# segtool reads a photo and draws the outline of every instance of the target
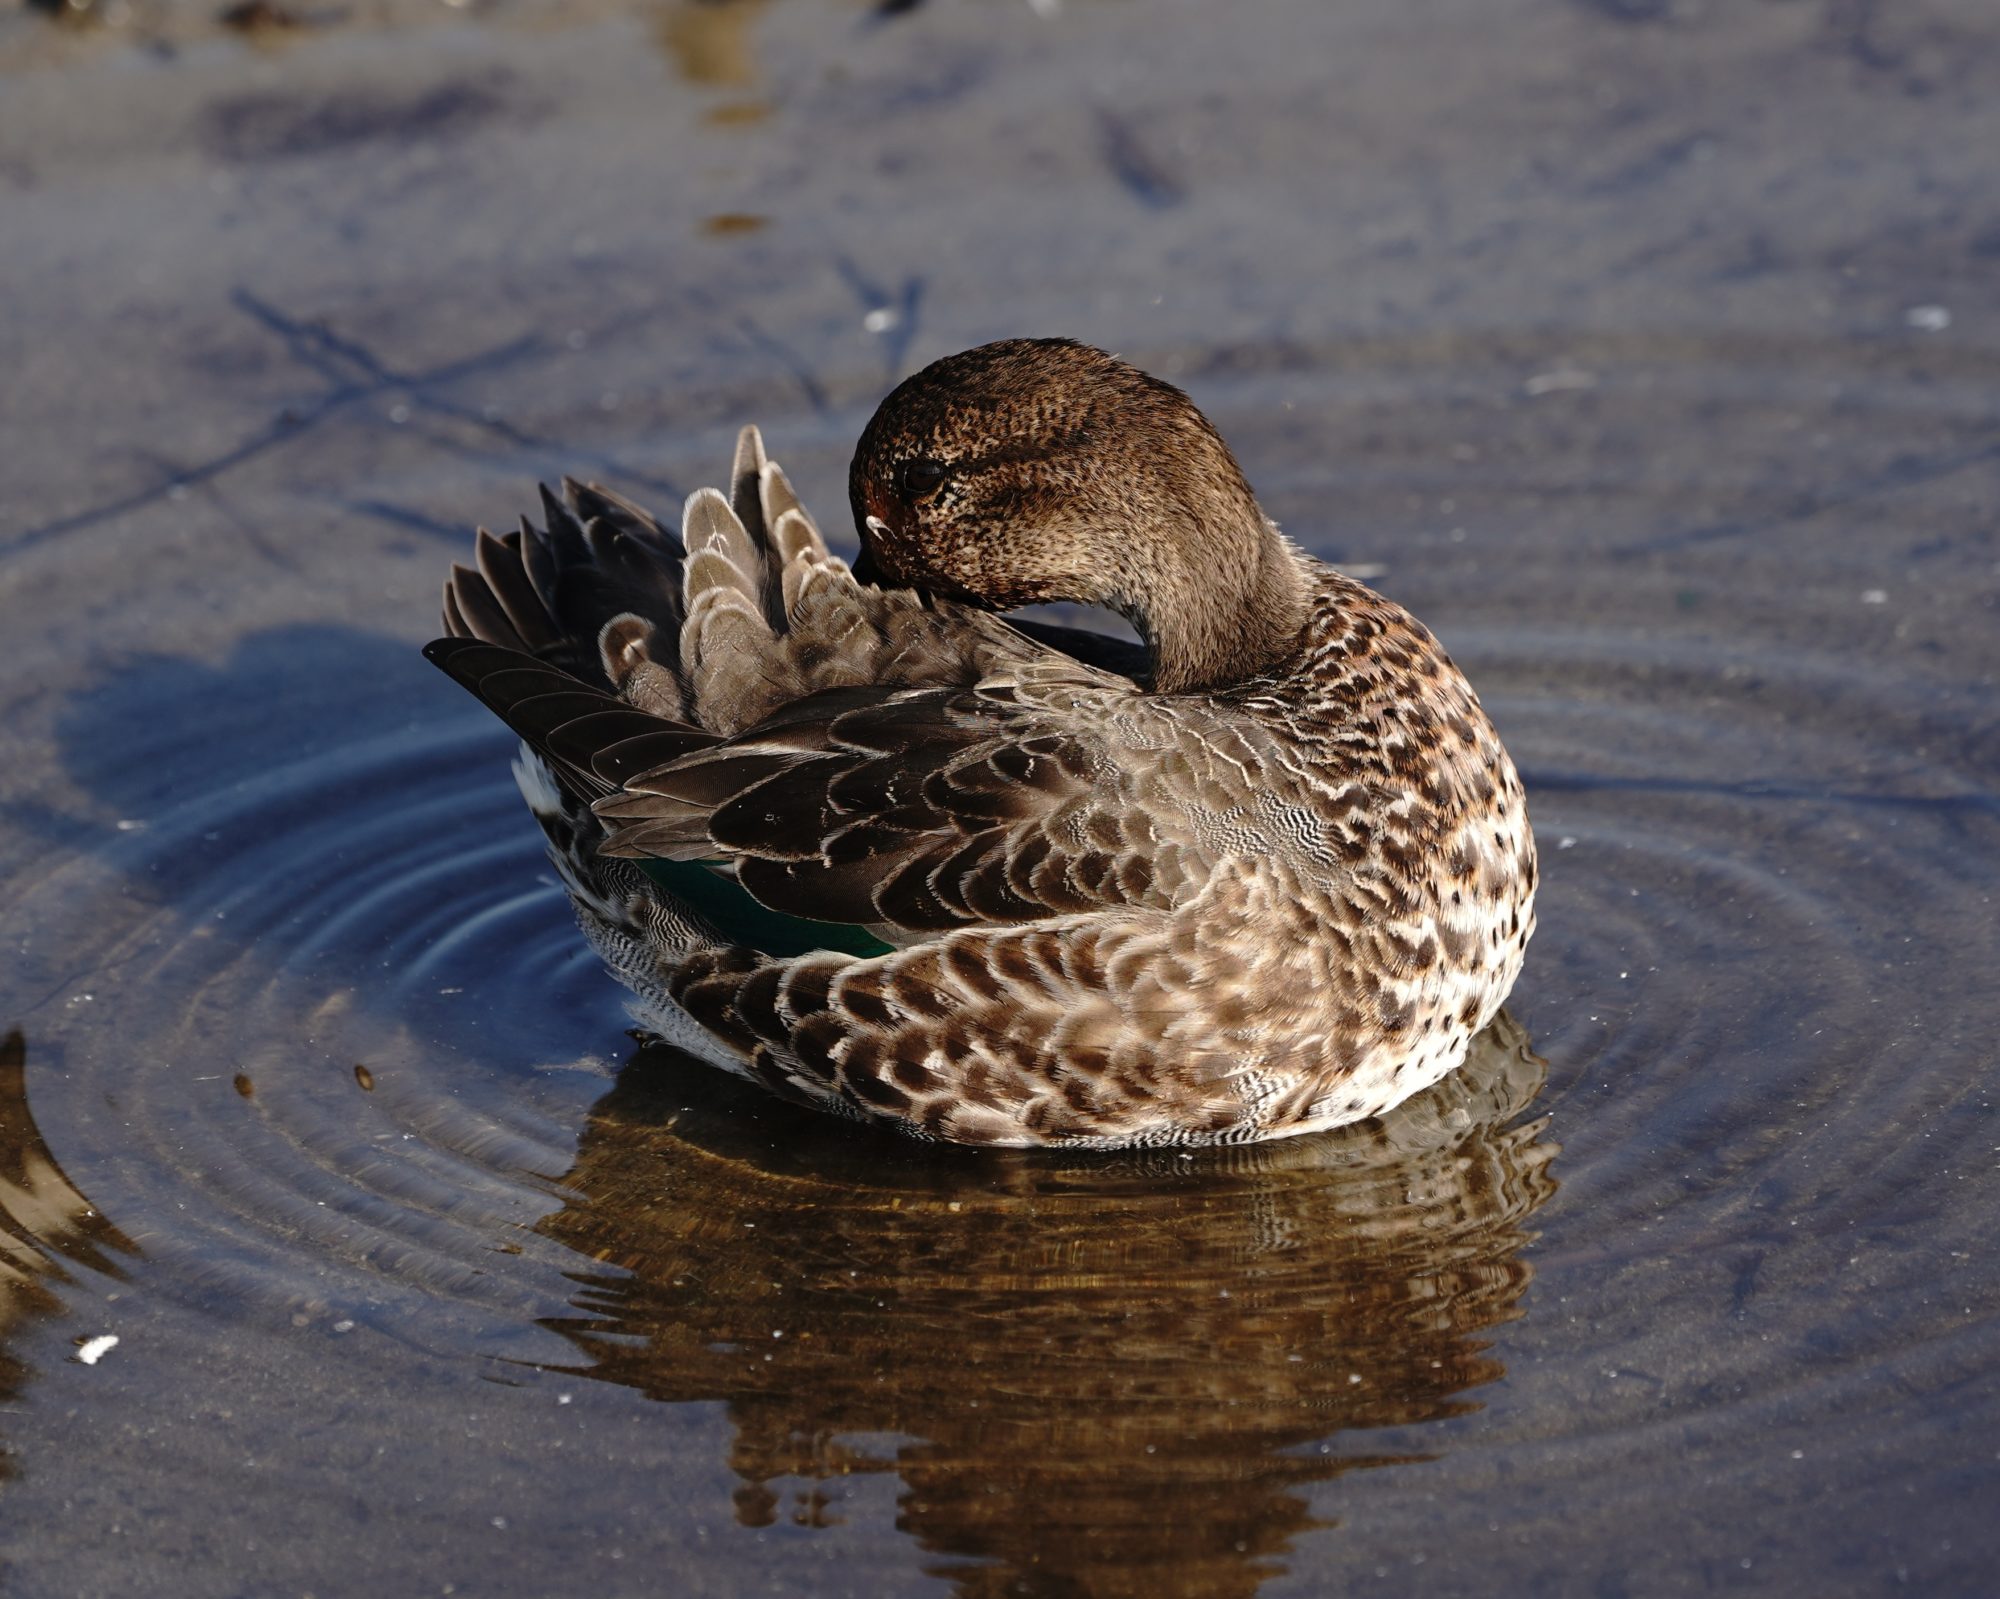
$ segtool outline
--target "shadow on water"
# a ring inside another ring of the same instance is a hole
[[[584,1357],[573,1371],[671,1403],[727,1402],[740,1525],[838,1523],[845,1477],[892,1472],[902,1480],[898,1522],[963,1594],[1249,1594],[1278,1570],[1294,1537],[1318,1525],[1304,1489],[1350,1471],[1433,1459],[1403,1436],[1390,1448],[1355,1447],[1344,1434],[1417,1426],[1480,1408],[1466,1393],[1503,1375],[1483,1332],[1517,1316],[1532,1270],[1520,1256],[1528,1219],[1555,1189],[1543,1121],[1521,1121],[1546,1068],[1505,1016],[1481,1037],[1466,1068],[1382,1120],[1310,1138],[1226,1150],[1061,1158],[925,1151],[779,1105],[662,1049],[642,1051],[592,1113],[564,1186],[569,1201],[538,1228],[600,1265],[578,1275],[572,1313],[550,1322]]]
[[[274,628],[247,636],[219,663],[146,651],[107,658],[74,690],[56,728],[58,754],[66,778],[119,819],[144,823],[172,807],[219,798],[282,768],[346,748],[398,725],[393,708],[415,707],[433,676],[407,640],[339,624]],[[126,836],[101,824],[29,810],[18,802],[7,806],[7,817],[71,847],[90,843],[115,846]],[[164,859],[155,850],[146,861],[151,893],[167,900],[200,862]],[[283,820],[271,819],[260,825],[277,831]],[[450,708],[441,694],[432,704]]]

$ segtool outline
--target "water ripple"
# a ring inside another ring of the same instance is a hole
[[[0,1349],[100,1288],[184,1314],[154,1345],[163,1369],[200,1370],[215,1342],[303,1339],[330,1371],[462,1409],[461,1379],[518,1418],[549,1489],[653,1510],[646,1471],[611,1485],[541,1439],[540,1405],[628,1402],[652,1421],[621,1446],[692,1496],[709,1468],[743,1537],[774,1527],[851,1550],[869,1528],[966,1592],[1138,1590],[1170,1571],[1180,1591],[1243,1594],[1286,1565],[1315,1527],[1426,1549],[1440,1495],[1498,1493],[1531,1526],[1545,1503],[1616,1529],[1661,1500],[1712,1504],[1727,1461],[1810,1459],[1823,1492],[1864,1491],[1881,1448],[1964,1454],[1958,1416],[2000,1359],[2000,1293],[1984,1261],[1996,1138],[1986,1017],[2000,848],[2000,738],[1987,687],[1846,642],[1842,621],[1775,638],[1722,611],[1708,635],[1582,621],[1530,625],[1498,603],[1432,614],[1521,760],[1544,858],[1541,925],[1513,1010],[1460,1073],[1381,1123],[1263,1148],[1068,1160],[923,1151],[794,1113],[624,1037],[623,997],[587,953],[505,772],[507,741],[444,692],[399,720],[422,670],[405,641],[338,629],[253,634],[220,666],[149,656],[79,690],[59,730],[72,796],[7,818],[47,842],[9,884],[23,957],[21,1041],[0,1077]],[[25,1364],[4,1355],[0,1392],[33,1391]]]

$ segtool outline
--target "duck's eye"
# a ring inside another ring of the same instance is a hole
[[[944,481],[946,470],[943,464],[934,458],[920,457],[903,462],[898,469],[899,484],[903,495],[913,497],[928,494]]]

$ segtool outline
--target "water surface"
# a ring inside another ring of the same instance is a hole
[[[2000,869],[2000,200],[2000,32],[1983,4],[1269,6],[698,4],[382,4],[242,32],[201,7],[138,3],[105,23],[0,19],[0,424],[0,940],[0,1565],[8,1593],[1570,1594],[1984,1592],[2000,1549],[1994,1070]],[[1544,859],[1540,930],[1513,1005],[1466,1070],[1382,1123],[1248,1152],[1063,1161],[926,1152],[796,1116],[631,1043],[618,991],[587,956],[506,775],[507,735],[420,660],[444,563],[567,470],[666,506],[725,465],[735,426],[752,418],[829,524],[860,423],[903,371],[989,336],[1060,331],[1092,339],[1190,387],[1288,532],[1417,609],[1476,681],[1525,774]]]

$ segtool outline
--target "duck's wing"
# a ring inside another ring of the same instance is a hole
[[[617,794],[623,775],[647,770],[720,742],[720,736],[683,721],[640,710],[604,689],[518,649],[473,637],[449,637],[431,641],[423,655],[473,694],[543,758],[566,792],[585,805]]]
[[[679,536],[609,490],[565,479],[561,497],[542,491],[543,527],[528,521],[504,539],[479,530],[473,566],[455,565],[444,589],[444,632],[531,655],[648,713],[725,734],[742,732],[794,701],[833,688],[968,685],[998,668],[1040,652],[1023,633],[979,611],[860,581],[828,545],[752,426],[740,435],[729,494],[705,488],[687,498]]]
[[[1126,680],[1048,652],[968,688],[913,689],[854,684],[817,690],[734,738],[647,712],[516,651],[470,639],[439,639],[424,652],[541,753],[567,790],[592,807],[608,833],[596,853],[617,859],[720,863],[765,907],[822,923],[893,928],[907,936],[1120,907],[1169,907],[1207,877],[1215,851],[1194,821],[1205,794],[1220,813],[1246,763],[1225,735],[1157,726],[1162,714]]]
[[[753,730],[642,771],[623,770],[619,790],[593,807],[611,831],[603,852],[631,858],[727,860],[742,888],[773,909],[826,922],[885,926],[913,935],[1126,907],[1169,908],[1209,876],[1216,850],[1196,822],[1204,789],[1226,810],[1228,782],[1244,768],[1227,739],[1177,738],[1129,681],[1047,652],[962,689],[833,688],[792,704]]]
[[[957,1141],[999,1144],[1197,1142],[1245,1136],[1264,1098],[1244,1096],[1258,1039],[1240,930],[1259,926],[1283,948],[1307,948],[1312,928],[1259,881],[1257,781],[1273,767],[1252,726],[1189,702],[1162,709],[1123,680],[1050,653],[961,689],[826,688],[733,738],[644,712],[520,653],[470,639],[439,639],[426,652],[541,751],[567,793],[523,779],[588,936],[668,1038],[700,1057],[810,1104]]]

